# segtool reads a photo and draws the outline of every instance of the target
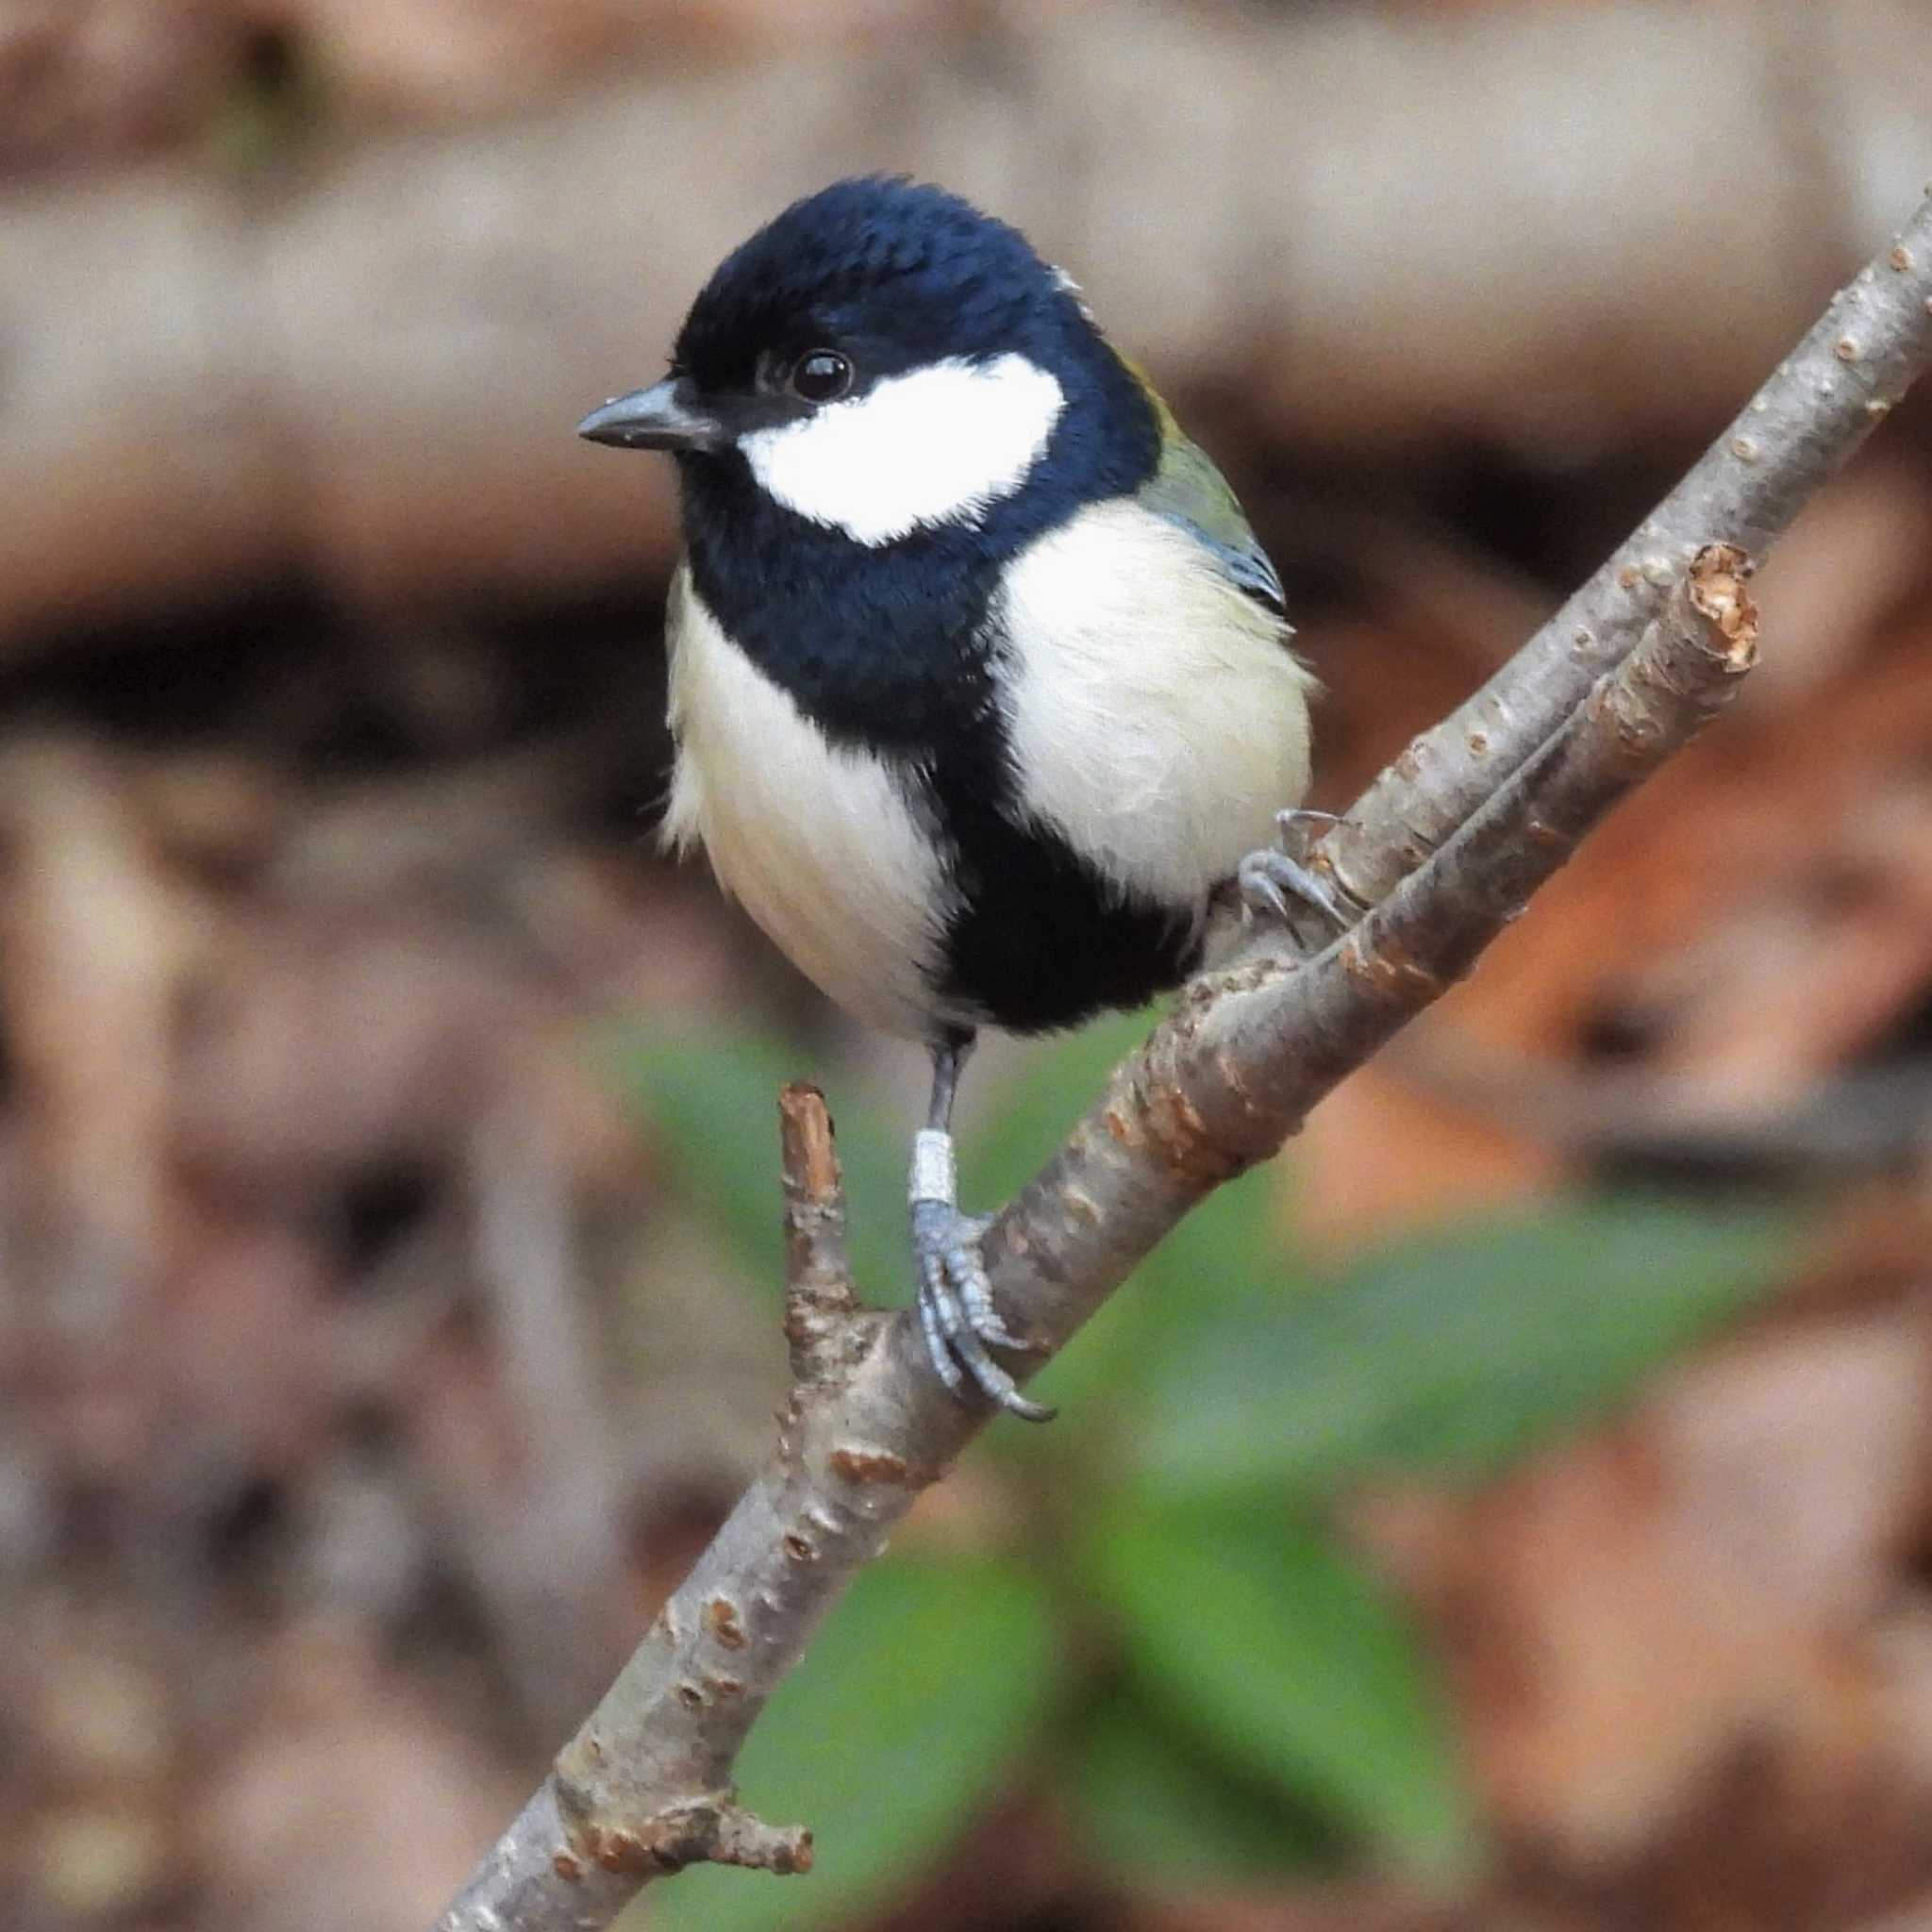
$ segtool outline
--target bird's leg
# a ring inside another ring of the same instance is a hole
[[[914,1138],[908,1190],[912,1238],[919,1273],[917,1309],[927,1353],[936,1373],[956,1397],[966,1401],[970,1387],[1009,1412],[1032,1422],[1049,1421],[1055,1411],[1023,1397],[1011,1377],[991,1357],[988,1345],[1023,1350],[1028,1344],[1006,1329],[991,1303],[991,1288],[978,1245],[988,1223],[960,1213],[958,1204],[957,1163],[950,1124],[959,1071],[973,1043],[973,1034],[956,1031],[932,1047],[933,1079],[927,1124]]]
[[[1310,824],[1339,823],[1334,815],[1298,808],[1276,813],[1277,844],[1249,854],[1241,860],[1236,874],[1240,897],[1249,913],[1274,918],[1295,933],[1297,926],[1291,900],[1318,912],[1339,931],[1345,931],[1354,922],[1338,902],[1326,882],[1307,862],[1302,829]]]

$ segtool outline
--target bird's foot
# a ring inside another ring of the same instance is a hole
[[[979,1248],[989,1220],[961,1213],[952,1197],[954,1167],[950,1136],[929,1127],[915,1141],[910,1208],[912,1240],[919,1272],[917,1311],[928,1357],[940,1378],[958,1401],[967,1402],[973,1391],[1012,1414],[1032,1422],[1051,1421],[1056,1411],[1024,1397],[1011,1375],[991,1356],[991,1347],[1024,1350],[1031,1345],[1006,1328],[992,1304],[991,1286]]]
[[[1306,861],[1303,833],[1309,825],[1340,823],[1333,815],[1296,808],[1276,813],[1277,845],[1249,853],[1240,861],[1235,877],[1241,901],[1248,913],[1274,919],[1293,932],[1298,931],[1293,901],[1319,913],[1339,932],[1346,930],[1355,921],[1342,908],[1326,881]]]

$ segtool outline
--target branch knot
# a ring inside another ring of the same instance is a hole
[[[608,1824],[579,1814],[561,1783],[558,1788],[570,1826],[570,1845],[552,1861],[558,1876],[571,1880],[580,1877],[590,1864],[607,1873],[641,1878],[667,1875],[698,1862],[734,1865],[789,1874],[809,1872],[815,1856],[811,1831],[804,1826],[773,1827],[740,1807],[729,1793],[712,1793],[671,1806],[634,1824]]]

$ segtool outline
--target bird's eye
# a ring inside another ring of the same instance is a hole
[[[791,371],[790,385],[795,394],[808,402],[822,403],[840,397],[850,388],[853,377],[853,365],[842,354],[827,349],[815,349],[801,357]]]

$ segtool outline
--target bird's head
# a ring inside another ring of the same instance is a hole
[[[783,508],[866,545],[883,545],[928,528],[978,525],[994,507],[1031,491],[1075,503],[1131,490],[1151,469],[1159,431],[1144,393],[1103,339],[1067,275],[1041,260],[1020,232],[937,188],[888,177],[843,180],[791,206],[723,261],[689,312],[664,381],[604,404],[578,426],[591,441],[675,452],[691,487],[728,472]]]

